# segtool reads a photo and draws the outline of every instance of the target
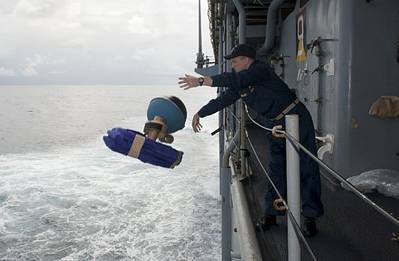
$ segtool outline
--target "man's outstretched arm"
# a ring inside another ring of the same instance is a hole
[[[179,82],[180,88],[184,88],[184,90],[200,86],[204,86],[225,87],[237,87],[237,84],[239,84],[237,76],[233,73],[222,73],[224,74],[220,74],[209,77],[208,76],[202,77],[196,77],[191,75],[185,74],[185,76],[183,77],[179,77]]]
[[[178,78],[179,80],[178,84],[180,85],[180,88],[184,88],[184,90],[188,90],[188,89],[200,86],[212,86],[213,82],[211,77],[196,77],[191,75],[185,74],[185,76],[184,77],[180,77]]]

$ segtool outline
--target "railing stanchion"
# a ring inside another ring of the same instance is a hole
[[[300,169],[299,150],[286,138],[286,147],[287,169],[287,202],[293,216],[298,224],[300,224],[300,212],[301,208],[300,189],[300,174],[299,167]],[[298,237],[296,235],[294,226],[288,217],[288,261],[301,261],[301,251]],[[285,118],[286,126],[286,130],[289,134],[299,140],[299,132],[298,115],[287,115]]]

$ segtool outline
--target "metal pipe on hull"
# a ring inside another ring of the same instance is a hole
[[[231,187],[231,191],[233,206],[237,211],[234,211],[237,228],[241,238],[240,243],[240,254],[241,260],[251,260],[258,261],[262,260],[262,258],[259,247],[257,241],[256,234],[253,226],[251,217],[249,213],[249,208],[247,202],[245,198],[245,194],[243,186],[241,182],[237,178],[233,178],[233,181]],[[233,162],[229,163],[233,166]]]
[[[351,119],[351,113],[352,71],[351,69],[353,52],[351,42],[353,42],[353,1],[338,0],[338,10],[340,10],[337,15],[339,23],[337,28],[339,37],[337,44],[338,52],[336,56],[336,64],[338,64],[336,72],[336,102],[335,113],[337,121],[336,130],[335,134],[336,138],[336,149],[334,153],[334,157],[333,168],[338,170],[339,172],[350,173],[350,165],[347,159],[350,159],[350,151],[349,147],[350,141]]]
[[[232,46],[232,39],[231,35],[232,21],[233,23],[232,16],[232,11],[227,8],[226,21],[226,50],[229,52],[231,50]],[[226,63],[226,72],[231,72],[231,65],[230,63]]]
[[[229,144],[223,156],[222,166],[221,171],[221,179],[222,209],[222,261],[231,261],[231,232],[232,228],[231,213],[231,204],[230,206],[231,198],[231,193],[230,189],[231,179],[231,170],[229,164],[230,155],[233,150],[236,146],[239,134],[238,135],[238,131]]]
[[[265,42],[262,48],[261,52],[266,55],[270,53],[274,46],[275,40],[276,23],[277,17],[277,11],[280,7],[285,1],[286,0],[274,0],[270,5],[268,9],[266,29]]]
[[[246,16],[244,8],[240,0],[233,0],[233,2],[239,14],[239,43],[245,43],[246,41]]]
[[[221,24],[220,23],[218,32],[219,36],[218,51],[218,72],[219,74],[223,72],[223,45],[222,41],[223,33],[223,28]],[[219,132],[219,136],[220,156],[220,166],[223,166],[223,159],[224,143],[224,135],[222,137],[222,132]],[[223,117],[222,112],[223,111],[219,112],[219,123],[220,125],[223,121]],[[218,87],[217,89],[218,97],[222,92],[222,88]],[[214,4],[216,5],[215,9],[220,10],[221,6],[221,4]],[[222,191],[222,188],[223,184],[224,183],[220,182],[220,191]],[[220,175],[222,175],[222,171],[220,171]],[[224,133],[224,129],[223,132]]]
[[[245,176],[246,174],[246,168],[245,147],[245,126],[246,118],[243,101],[242,100],[238,103],[240,104],[239,109],[240,107],[240,121],[241,119],[240,128],[240,134],[241,132],[239,144],[240,142],[240,155],[241,171],[241,175]],[[239,43],[242,44],[246,42],[246,17],[245,10],[240,0],[233,0],[233,2],[239,14]]]

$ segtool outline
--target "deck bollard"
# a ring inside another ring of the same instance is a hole
[[[289,208],[293,215],[297,223],[300,224],[300,212],[301,208],[300,189],[300,167],[299,152],[294,145],[287,138],[286,140],[287,183],[287,201]],[[295,232],[294,226],[288,217],[288,261],[301,261],[301,251],[300,247],[299,240]],[[285,119],[286,127],[286,132],[290,134],[294,138],[298,140],[299,138],[299,124],[298,115],[286,115]]]

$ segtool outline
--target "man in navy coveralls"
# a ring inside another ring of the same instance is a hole
[[[256,50],[247,44],[240,44],[233,48],[230,54],[224,57],[230,61],[234,72],[221,74],[210,77],[195,77],[187,74],[179,79],[180,87],[186,90],[195,87],[203,85],[221,87],[228,87],[227,91],[201,108],[194,116],[192,120],[192,127],[196,133],[201,129],[200,119],[217,112],[230,105],[240,98],[263,119],[262,122],[266,127],[271,128],[277,125],[282,125],[285,129],[285,122],[284,115],[289,114],[297,114],[299,118],[300,143],[315,155],[317,151],[315,141],[315,135],[313,123],[310,114],[306,108],[267,64],[256,59]],[[302,213],[304,217],[303,232],[308,237],[314,236],[317,232],[315,218],[320,217],[324,212],[320,198],[321,190],[319,168],[317,163],[300,150],[300,171],[302,206]],[[286,194],[286,162],[285,139],[275,137],[268,132],[271,159],[268,168],[268,172],[284,198]],[[277,197],[275,191],[270,187],[266,195],[266,214],[260,221],[260,226],[265,230],[276,224],[276,215],[285,214],[273,208],[272,203]]]

